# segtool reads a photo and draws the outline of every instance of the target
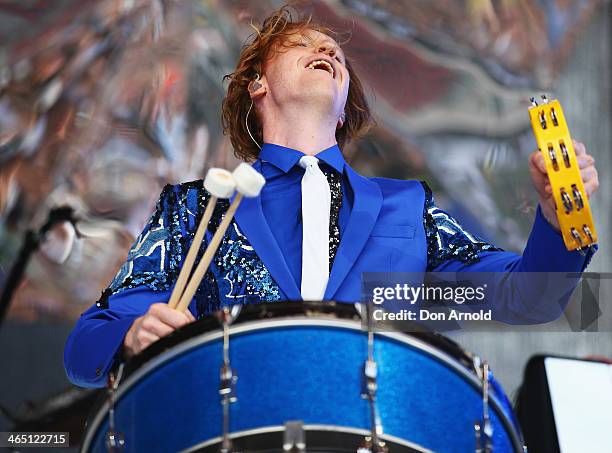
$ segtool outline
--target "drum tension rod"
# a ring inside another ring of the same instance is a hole
[[[125,446],[125,439],[123,433],[116,431],[114,405],[115,407],[115,394],[122,376],[124,367],[124,363],[120,363],[116,376],[114,371],[110,371],[108,375],[107,386],[107,391],[109,411],[109,429],[106,434],[105,445],[109,453],[122,453]]]
[[[365,437],[363,445],[358,449],[358,453],[388,453],[388,448],[385,443],[379,439],[383,432],[381,420],[376,403],[377,381],[377,364],[374,358],[374,335],[372,325],[372,313],[371,304],[366,304],[366,311],[368,331],[367,330],[368,338],[367,344],[368,350],[368,354],[362,369],[362,383],[361,394],[362,398],[367,399],[370,407],[371,435]]]
[[[487,361],[482,361],[478,356],[474,356],[474,366],[477,370],[482,383],[482,392],[483,414],[482,420],[477,420],[474,424],[476,443],[475,453],[492,453],[493,451],[492,439],[493,431],[493,427],[491,423],[489,411],[489,366]]]
[[[230,308],[225,307],[215,313],[223,328],[223,361],[220,370],[220,380],[219,393],[221,397],[221,403],[223,412],[222,429],[223,436],[220,451],[222,453],[233,453],[233,449],[232,442],[229,436],[230,430],[230,414],[229,405],[237,401],[236,390],[236,384],[238,377],[234,369],[231,368],[229,352],[229,326],[236,318],[242,309],[241,305],[236,305]]]

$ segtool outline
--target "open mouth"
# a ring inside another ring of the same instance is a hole
[[[307,66],[306,65],[306,69],[315,70],[322,70],[328,72],[332,77],[333,78],[335,77],[335,73],[332,65],[328,62],[324,60],[316,60],[312,62]]]

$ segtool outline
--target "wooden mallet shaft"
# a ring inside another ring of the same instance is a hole
[[[243,193],[237,193],[226,213],[223,219],[196,268],[189,282],[178,303],[176,309],[182,312],[186,310],[197,290],[220,244],[222,239],[226,232],[243,197]]]

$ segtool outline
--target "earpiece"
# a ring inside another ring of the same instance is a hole
[[[248,133],[251,139],[260,150],[261,146],[257,142],[253,136],[250,130],[248,122],[249,115],[253,106],[253,99],[251,99],[251,102],[245,118],[245,126]],[[261,88],[262,84],[259,81],[260,77],[258,73],[256,73],[256,79],[250,82],[247,88],[250,93],[254,92]]]
[[[340,116],[338,120],[338,125],[337,123],[336,129],[339,129],[344,126],[344,125],[346,118],[346,113],[343,111]]]
[[[260,76],[259,75],[257,72],[255,80],[251,81],[248,86],[248,91],[250,92],[254,92],[261,88],[263,86],[262,85],[259,81]]]

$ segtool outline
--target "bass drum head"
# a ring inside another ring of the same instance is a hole
[[[304,438],[306,445],[303,451],[322,453],[355,453],[361,446],[365,447],[364,439],[370,435],[368,431],[343,427],[319,425],[305,425],[304,430]],[[256,453],[284,453],[288,451],[300,451],[296,449],[292,450],[290,445],[284,446],[285,427],[277,426],[231,434],[232,446],[233,451]],[[425,453],[431,451],[424,448],[393,437],[384,435],[380,438],[392,453]],[[179,453],[218,453],[221,449],[221,438],[216,438],[182,451]]]

